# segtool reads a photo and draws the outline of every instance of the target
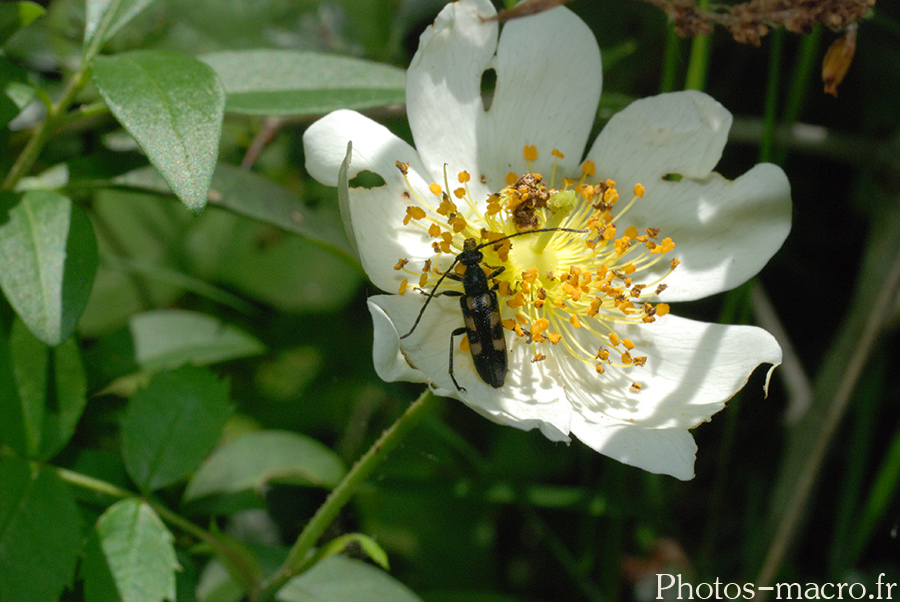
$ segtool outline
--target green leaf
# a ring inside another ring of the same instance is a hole
[[[4,602],[24,601],[35,602],[53,602],[58,600],[64,587],[71,585],[76,562],[81,549],[81,517],[70,490],[49,468],[34,468],[24,461],[10,457],[0,456],[0,562],[0,599]]]
[[[375,62],[330,54],[284,50],[265,49],[221,52],[199,56],[221,76],[227,94],[226,111],[246,115],[268,115],[281,116],[323,114],[341,108],[363,109],[405,103],[405,71],[399,68]]]
[[[213,176],[209,202],[234,212],[300,235],[336,253],[350,263],[358,265],[355,253],[336,219],[332,219],[328,213],[307,208],[299,198],[287,189],[262,176],[228,164],[219,163]],[[129,172],[112,180],[116,184],[161,193],[171,193],[171,190],[152,168],[144,168]]]
[[[29,79],[27,71],[10,60],[5,55],[0,55],[0,127],[5,126],[20,113],[23,108],[34,98],[36,91]],[[4,6],[0,4],[0,10]]]
[[[338,556],[332,556],[317,564],[313,568],[288,582],[276,595],[276,599],[282,602],[345,602],[349,600],[364,600],[368,602],[421,602],[420,598],[407,587],[383,571],[361,561]]]
[[[155,0],[87,0],[86,9],[86,16],[84,36],[84,45],[88,46],[97,38],[94,46],[98,47],[108,40],[123,26],[152,3]]]
[[[49,191],[36,190],[25,193],[16,207],[10,210],[8,222],[0,227],[0,286],[14,309],[37,338],[50,345],[59,345],[72,334],[89,297],[98,262],[97,245],[92,226],[85,214],[66,197]]]
[[[358,533],[350,533],[334,538],[318,549],[312,557],[303,564],[304,567],[311,567],[327,558],[341,553],[345,550],[352,544],[357,544],[367,556],[378,564],[385,570],[389,570],[389,561],[386,553],[374,539],[366,535]]]
[[[6,2],[0,3],[0,46],[6,43],[7,40],[21,28],[28,25],[37,18],[45,13],[45,9],[33,2],[21,1],[23,2]]]
[[[111,57],[99,56],[94,59],[93,81],[115,117],[134,138],[174,192],[191,211],[198,212],[205,206],[218,151],[224,113],[225,92],[216,74],[208,65],[191,57],[164,51],[136,51]]]
[[[78,346],[74,340],[70,339],[60,346],[50,349],[32,335],[20,320],[13,322],[10,338],[10,352],[15,382],[14,386],[21,409],[12,416],[21,416],[25,442],[25,452],[30,458],[49,459],[64,447],[73,434],[86,403],[87,384]],[[54,385],[52,389],[53,396],[47,394],[50,381]]]
[[[295,433],[280,431],[263,431],[243,435],[216,450],[194,475],[185,490],[184,499],[188,501],[215,494],[229,494],[253,489],[258,490],[272,480],[283,483],[332,488],[338,484],[346,471],[339,457],[329,448],[310,438]]]
[[[85,583],[85,601],[90,602],[155,602],[165,600],[175,601],[175,572],[179,567],[172,541],[172,535],[149,505],[137,499],[126,499],[118,502],[104,512],[91,535],[82,571]]]
[[[13,372],[10,346],[4,329],[0,327],[0,414],[3,418],[0,422],[0,446],[7,446],[22,456],[28,456],[28,438],[23,408],[18,395],[15,377]]]
[[[185,364],[204,365],[264,353],[265,347],[259,340],[234,326],[226,325],[211,316],[183,310],[158,310],[135,315],[130,321],[130,329],[133,337],[136,361],[143,368],[148,370],[171,369]]]
[[[183,367],[177,370],[157,374],[146,388],[136,393],[127,406],[121,428],[122,453],[128,473],[143,492],[152,491],[180,480],[196,468],[217,443],[225,423],[233,410],[228,398],[229,384],[206,369],[194,367]]]

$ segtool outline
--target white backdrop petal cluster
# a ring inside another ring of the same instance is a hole
[[[390,293],[398,292],[404,275],[393,268],[400,257],[420,264],[434,256],[431,239],[403,225],[410,187],[427,197],[430,183],[444,183],[444,174],[470,173],[470,196],[480,202],[504,187],[507,173],[522,174],[529,169],[522,147],[532,144],[542,151],[530,168],[546,175],[553,169],[552,148],[562,152],[555,169],[574,178],[585,160],[595,162],[597,178],[614,180],[619,191],[643,183],[647,194],[622,217],[619,226],[657,227],[674,240],[681,265],[666,277],[665,302],[693,300],[732,289],[756,274],[779,248],[790,230],[791,208],[789,182],[780,168],[762,163],[731,182],[713,171],[726,142],[732,115],[704,93],[685,91],[638,100],[612,118],[594,142],[587,147],[601,92],[600,50],[590,29],[564,6],[506,23],[500,32],[489,0],[461,0],[447,6],[423,35],[407,75],[407,108],[415,149],[371,119],[351,111],[336,111],[313,124],[304,135],[307,169],[321,183],[336,187],[349,140],[353,148],[349,177],[367,170],[381,176],[384,186],[349,189],[349,211],[362,265],[375,285]],[[684,479],[692,478],[696,447],[688,429],[710,419],[742,387],[758,364],[779,365],[782,351],[772,336],[760,328],[696,322],[669,314],[650,324],[626,324],[618,332],[632,340],[647,358],[645,366],[596,373],[591,364],[558,353],[534,364],[529,346],[511,343],[506,383],[496,390],[480,380],[467,353],[456,353],[455,374],[466,392],[456,390],[448,374],[449,333],[463,324],[457,298],[435,297],[413,335],[401,341],[398,334],[408,332],[425,299],[420,294],[379,294],[368,300],[374,323],[374,362],[382,379],[429,383],[438,394],[457,398],[491,420],[523,429],[538,428],[553,441],[568,441],[571,434],[599,452],[630,465]],[[496,73],[495,93],[488,102],[481,93],[484,73]],[[662,277],[669,267],[661,261],[649,276]],[[409,163],[407,182],[395,163]],[[641,391],[628,386],[639,379]]]

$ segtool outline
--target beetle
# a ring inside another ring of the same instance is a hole
[[[485,382],[495,388],[503,387],[508,368],[505,340],[496,291],[499,285],[489,286],[489,280],[495,278],[505,270],[505,266],[500,266],[487,275],[481,267],[484,258],[481,249],[514,237],[542,232],[559,231],[583,233],[587,230],[564,228],[545,228],[516,233],[480,244],[473,238],[465,239],[462,252],[457,255],[429,293],[411,329],[399,338],[404,339],[410,336],[418,325],[428,305],[433,298],[442,295],[460,297],[460,303],[465,325],[450,332],[449,374],[458,391],[467,392],[458,383],[455,377],[453,367],[454,338],[467,333],[471,356],[479,377]],[[437,293],[438,289],[445,278],[462,282],[464,292],[448,290]],[[452,271],[459,262],[467,267],[462,277]]]

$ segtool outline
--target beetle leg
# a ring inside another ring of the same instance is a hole
[[[505,266],[501,266],[497,268],[487,276],[488,280],[496,277],[500,274],[506,270]]]
[[[460,386],[457,381],[454,374],[453,365],[454,337],[467,333],[467,329],[464,327],[460,327],[451,332],[449,355],[449,373],[452,380],[458,391],[465,393],[466,389]]]

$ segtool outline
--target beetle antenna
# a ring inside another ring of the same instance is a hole
[[[420,310],[414,323],[407,333],[399,337],[401,339],[407,338],[415,330],[423,315],[425,310],[432,299],[436,296],[435,292],[449,273],[450,273],[459,261],[459,256],[457,255],[449,268],[445,271],[427,296],[427,299]]]
[[[544,228],[525,231],[504,236],[500,238],[489,241],[476,246],[474,250],[479,250],[511,238],[524,235],[536,233],[556,231],[560,231],[578,233],[585,233],[589,230],[576,229],[570,228],[556,227],[554,228]]]

